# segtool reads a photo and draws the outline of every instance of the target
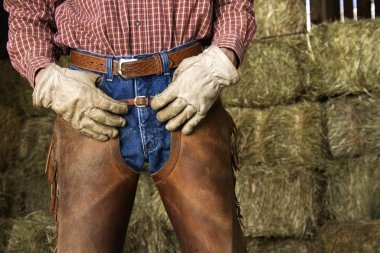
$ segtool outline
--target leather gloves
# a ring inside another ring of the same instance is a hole
[[[197,56],[187,58],[181,62],[174,74],[172,84],[160,94],[153,98],[151,103],[151,107],[156,110],[160,110],[157,114],[157,119],[163,122],[167,122],[166,127],[169,131],[173,131],[184,124],[182,131],[183,134],[190,134],[196,125],[204,118],[211,107],[217,99],[222,89],[227,86],[235,84],[239,81],[239,75],[234,65],[219,47],[213,45]]]
[[[73,128],[81,133],[100,141],[105,141],[111,138],[115,138],[118,134],[116,127],[121,127],[125,125],[125,119],[115,114],[126,114],[129,108],[126,104],[113,100],[96,87],[96,82],[99,76],[94,73],[69,69],[60,67],[53,63],[39,71],[35,80],[35,88],[33,94],[33,106],[40,107],[51,108],[66,121],[70,123]]]

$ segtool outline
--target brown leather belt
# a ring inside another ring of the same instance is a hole
[[[124,79],[128,79],[151,75],[159,75],[164,74],[164,71],[161,57],[158,53],[148,57],[137,59],[127,59],[113,60],[113,75],[120,75]],[[71,51],[71,65],[84,69],[101,73],[107,73],[107,58],[96,56],[77,51]],[[200,43],[196,43],[187,47],[168,53],[169,64],[170,68],[175,68],[186,58],[197,55],[202,52],[202,47]]]

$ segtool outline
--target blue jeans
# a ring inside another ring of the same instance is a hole
[[[145,162],[148,162],[148,169],[150,173],[154,173],[160,170],[165,164],[168,159],[170,152],[171,133],[165,129],[165,124],[156,119],[156,112],[150,106],[144,107],[129,106],[129,111],[127,115],[122,115],[127,121],[127,125],[119,129],[120,151],[124,160],[131,168],[137,172],[141,172]],[[168,52],[177,50],[192,44],[194,42],[190,42],[167,51],[159,52],[163,63],[164,74],[160,75],[154,75],[125,80],[119,76],[113,76],[112,71],[112,60],[117,59],[143,58],[153,55],[149,54],[120,57],[106,56],[79,50],[79,51],[107,58],[107,74],[96,73],[104,77],[99,87],[102,90],[109,96],[116,100],[123,99],[132,99],[138,96],[144,96],[150,98],[161,92],[171,83],[174,70],[170,69],[167,54]],[[71,65],[70,69],[81,69]]]

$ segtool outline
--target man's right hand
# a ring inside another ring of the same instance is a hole
[[[114,100],[108,96],[96,87],[96,82],[100,76],[90,72],[62,68],[53,63],[40,70],[36,76],[35,81],[35,88],[33,94],[33,106],[40,107],[51,108],[66,121],[70,123],[72,127],[81,133],[100,141],[106,141],[110,138],[114,138],[118,136],[118,131],[116,127],[123,127],[126,123],[125,119],[115,114],[126,114],[128,111],[128,105]]]

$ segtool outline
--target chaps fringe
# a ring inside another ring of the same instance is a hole
[[[237,128],[235,124],[233,123],[231,138],[230,148],[231,150],[231,159],[233,174],[233,184],[235,195],[235,205],[239,222],[241,227],[245,228],[245,227],[242,221],[243,217],[241,213],[241,209],[240,207],[241,203],[238,199],[236,193],[236,177],[235,173],[240,170],[239,165],[239,161],[237,149]]]
[[[51,190],[50,197],[50,205],[49,210],[52,215],[55,222],[55,228],[51,231],[53,235],[54,239],[57,239],[58,234],[58,197],[59,193],[57,180],[58,158],[57,146],[55,142],[55,138],[53,136],[51,142],[49,149],[48,155],[46,163],[45,171],[48,175],[48,186],[49,184]],[[55,253],[57,252],[57,248],[55,248],[53,252]]]

